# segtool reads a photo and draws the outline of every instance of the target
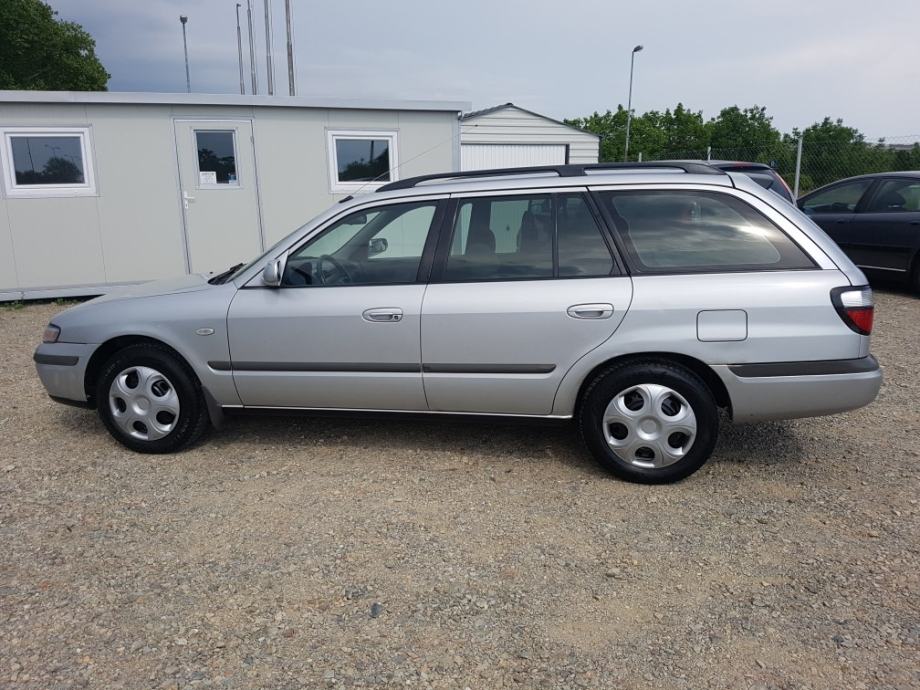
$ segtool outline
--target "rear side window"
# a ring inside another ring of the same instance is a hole
[[[920,211],[920,179],[892,179],[881,183],[874,197],[864,211],[871,213],[891,213],[916,212]]]
[[[613,257],[583,194],[541,195],[460,199],[457,207],[444,276],[447,281],[517,280],[609,276],[614,268]]]
[[[650,190],[643,191],[604,192],[600,194],[612,217],[632,264],[637,271],[650,273],[711,272],[750,270],[781,270],[813,268],[814,264],[807,255],[768,219],[745,203],[729,195],[709,192]]]

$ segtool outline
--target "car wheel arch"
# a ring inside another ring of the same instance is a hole
[[[91,356],[86,368],[84,379],[84,388],[89,403],[94,407],[96,402],[93,398],[96,382],[106,361],[117,352],[129,346],[139,344],[151,344],[167,350],[171,355],[175,357],[188,369],[197,385],[201,385],[200,380],[186,357],[166,342],[149,336],[137,335],[121,335],[110,338],[98,346]]]
[[[731,398],[723,381],[709,365],[694,357],[679,353],[654,351],[624,354],[607,359],[599,363],[588,372],[582,380],[576,397],[574,414],[577,415],[586,390],[594,379],[603,371],[612,366],[636,361],[649,360],[662,361],[682,366],[698,375],[708,387],[718,406],[727,409],[730,416],[732,412]]]

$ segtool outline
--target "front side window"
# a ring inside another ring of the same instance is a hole
[[[96,194],[88,152],[88,128],[44,128],[36,130],[21,128],[9,128],[2,130],[3,141],[2,156],[7,195],[12,196],[71,196]]]
[[[875,213],[892,213],[915,212],[920,211],[920,179],[894,179],[884,181],[879,187],[873,198],[866,208],[864,212]]]
[[[333,191],[350,192],[362,189],[373,189],[395,179],[396,159],[396,134],[392,132],[330,132],[329,137],[330,159],[330,173]]]
[[[292,252],[287,259],[282,285],[288,287],[405,284],[416,282],[421,259],[435,214],[437,201],[387,205],[350,214]]]
[[[613,268],[613,259],[599,227],[582,194],[541,195],[461,199],[456,211],[444,277],[446,281],[478,281],[542,279],[558,277],[593,277],[609,275]]]
[[[802,205],[802,210],[808,214],[823,213],[849,213],[854,212],[861,198],[871,184],[871,179],[862,179],[843,183],[818,192],[806,199]]]
[[[238,185],[235,145],[235,131],[196,130],[195,134],[198,158],[199,180],[199,186],[226,185],[234,186]]]
[[[600,194],[610,213],[635,270],[648,273],[713,272],[744,270],[781,270],[813,268],[814,264],[807,255],[767,218],[742,201],[726,194],[697,191],[654,191],[604,192]]]

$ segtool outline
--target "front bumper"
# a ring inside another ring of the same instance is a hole
[[[89,360],[98,345],[92,344],[62,343],[43,343],[35,351],[33,357],[38,375],[50,397],[61,402],[73,404],[86,404],[87,398],[84,383],[86,370]]]
[[[871,355],[865,358],[816,362],[791,362],[743,365],[716,365],[712,367],[724,382],[731,401],[733,421],[737,423],[828,415],[862,407],[872,402],[878,394],[883,378],[878,362]]]

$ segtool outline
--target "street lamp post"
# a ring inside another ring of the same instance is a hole
[[[643,50],[643,45],[636,45],[631,52],[630,68],[629,89],[627,115],[626,135],[624,155],[624,161],[628,161],[632,113],[632,108],[631,104],[633,84],[634,62],[636,53]]]
[[[273,45],[273,30],[272,17],[271,0],[264,0],[265,20],[266,48],[267,78],[267,91],[268,95],[273,95],[274,81],[274,75],[272,49]]]
[[[245,87],[243,59],[240,19],[240,11],[241,5],[238,1],[236,4],[236,30],[238,47],[239,69],[240,93],[244,95],[245,93]]]
[[[293,19],[292,0],[285,0],[286,43],[287,47],[288,78],[289,82],[289,93],[293,98],[296,94],[294,58],[293,43]]]
[[[247,16],[250,58],[251,80],[251,93],[254,95],[258,93],[258,86],[255,57],[255,50],[252,15],[252,0],[247,0]]]
[[[187,93],[191,92],[190,83],[190,76],[187,43],[186,26],[188,19],[188,17],[184,15],[180,15],[179,19],[182,26],[183,40],[185,63],[185,68],[187,89]]]

